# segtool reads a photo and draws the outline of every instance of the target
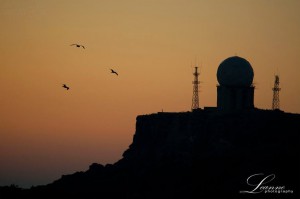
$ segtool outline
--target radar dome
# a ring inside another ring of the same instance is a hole
[[[233,57],[230,57],[224,60],[219,66],[217,72],[217,77],[218,81],[221,86],[246,87],[250,87],[251,86],[253,81],[254,75],[253,69],[249,62],[246,59],[236,56]]]

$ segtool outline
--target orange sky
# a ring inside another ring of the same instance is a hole
[[[131,143],[135,129],[135,119],[137,115],[154,113],[162,110],[172,112],[187,111],[191,108],[193,71],[191,64],[197,58],[202,65],[201,72],[200,106],[216,106],[216,72],[219,64],[228,57],[236,55],[247,59],[252,65],[255,75],[255,106],[264,109],[270,109],[272,100],[272,87],[275,73],[279,73],[282,90],[280,94],[281,108],[287,112],[300,113],[300,86],[299,82],[300,50],[300,0],[213,0],[85,0],[0,0],[0,70],[0,161],[0,186],[13,183],[26,187],[33,185],[49,183],[65,174],[87,169],[91,163],[112,163],[121,158],[123,152]],[[69,46],[73,43],[80,43],[86,46],[86,50]],[[109,68],[114,68],[120,76],[110,74]],[[64,82],[71,88],[68,92],[61,87]]]

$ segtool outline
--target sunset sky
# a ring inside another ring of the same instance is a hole
[[[189,111],[192,103],[192,94],[193,66],[197,58],[200,68],[200,91],[199,95],[200,107],[216,105],[217,68],[224,59],[236,55],[247,59],[254,69],[255,97],[255,107],[263,109],[270,109],[272,104],[272,88],[275,74],[279,74],[281,82],[280,103],[281,109],[287,112],[300,113],[300,1],[294,0],[125,0],[0,0],[0,127],[0,186],[14,184],[24,187],[49,183],[65,174],[87,170],[89,165],[95,162],[103,164],[113,163],[121,158],[123,152],[131,144],[135,129],[136,116],[160,111],[171,112]],[[70,46],[73,42],[85,45],[86,49]],[[118,76],[110,73],[110,67],[119,72]],[[68,91],[61,87],[63,83],[71,87]]]

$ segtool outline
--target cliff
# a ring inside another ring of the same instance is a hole
[[[60,179],[46,186],[39,186],[23,192],[23,196],[57,198],[144,198],[252,198],[253,194],[239,193],[244,190],[252,191],[255,187],[247,184],[247,179],[252,175],[262,173],[261,177],[274,174],[275,178],[267,182],[263,182],[264,186],[285,186],[285,190],[294,193],[261,193],[255,194],[255,198],[299,198],[300,176],[299,164],[300,150],[299,144],[300,115],[275,111],[254,109],[250,111],[227,113],[202,110],[193,112],[171,113],[159,113],[137,117],[136,128],[132,143],[124,153],[122,159],[111,165],[92,164],[87,171],[64,176]],[[256,178],[256,182],[261,181]]]

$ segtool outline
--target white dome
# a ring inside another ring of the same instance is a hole
[[[253,81],[254,75],[253,69],[249,62],[246,59],[236,56],[233,57],[230,57],[224,60],[219,66],[217,72],[217,77],[218,81],[221,86],[244,87],[249,87],[251,86]]]

